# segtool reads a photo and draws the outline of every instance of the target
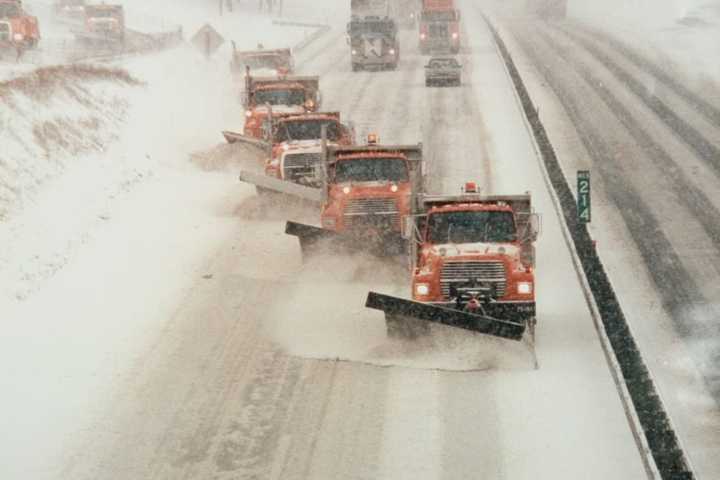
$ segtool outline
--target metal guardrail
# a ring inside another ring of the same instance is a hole
[[[585,224],[578,222],[577,207],[570,185],[565,177],[542,121],[508,49],[497,29],[488,17],[484,16],[486,22],[491,31],[512,81],[538,148],[555,197],[558,201],[567,231],[583,277],[583,284],[591,294],[591,308],[601,321],[598,330],[604,344],[610,365],[617,377],[618,387],[622,396],[629,398],[631,405],[625,405],[630,421],[639,423],[643,438],[637,438],[649,478],[661,478],[665,480],[692,480],[696,478],[689,461],[676,434],[650,373],[643,359],[618,299]]]

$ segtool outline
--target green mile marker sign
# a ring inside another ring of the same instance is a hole
[[[577,171],[577,204],[578,218],[580,223],[591,223],[591,180],[590,171],[585,170]]]

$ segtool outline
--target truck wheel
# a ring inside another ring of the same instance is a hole
[[[359,64],[353,63],[352,66],[352,71],[355,72],[359,71],[361,70],[361,66]]]

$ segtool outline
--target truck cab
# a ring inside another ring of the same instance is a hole
[[[353,71],[368,69],[397,69],[400,57],[400,46],[398,38],[397,27],[394,20],[388,17],[370,16],[361,17],[353,16],[347,27],[348,42],[351,50],[351,63]]]
[[[20,0],[0,0],[0,47],[8,48],[9,47],[20,50],[36,47],[40,39],[39,23],[37,17],[29,15],[24,9]]]
[[[313,187],[320,187],[321,181],[318,175],[318,168],[322,159],[322,139],[324,134],[328,145],[335,146],[348,146],[354,144],[354,132],[352,128],[340,123],[340,112],[328,112],[324,113],[314,113],[280,118],[273,127],[273,131],[271,155],[265,168],[265,172],[269,176],[296,183]]]
[[[530,195],[508,196],[483,196],[476,194],[473,186],[465,195],[452,196],[425,197],[420,200],[422,214],[406,220],[404,235],[412,240],[412,298],[416,301],[464,311],[477,312],[490,317],[525,323],[535,317],[534,244],[539,232],[539,218],[531,211]]]
[[[246,79],[247,84],[245,106],[246,106],[244,131],[245,135],[260,139],[269,139],[271,132],[272,118],[290,114],[299,114],[317,111],[319,106],[319,79],[315,77],[272,77],[253,78],[248,75]]]
[[[455,9],[453,0],[423,0],[423,9],[420,14],[419,33],[420,50],[422,54],[428,54],[434,52],[449,52],[455,54],[459,53],[461,40],[460,35],[460,14],[459,10]]]
[[[100,42],[124,42],[125,32],[125,24],[124,9],[122,5],[111,5],[102,4],[98,5],[89,5],[85,6],[85,28],[86,32],[84,36],[85,40]]]
[[[422,186],[421,159],[421,147],[381,146],[376,144],[376,139],[371,134],[368,146],[354,147],[327,147],[331,153],[327,165],[327,175],[324,187],[325,199],[321,208],[321,225],[323,229],[346,234],[354,239],[390,252],[397,252],[401,243],[401,219],[412,211],[411,199]]]
[[[423,188],[422,161],[422,145],[378,145],[376,136],[370,135],[366,146],[334,146],[323,143],[319,178],[323,181],[317,193],[321,210],[319,227],[287,221],[286,233],[298,237],[303,255],[319,250],[362,251],[381,256],[395,255],[405,252],[405,243],[401,236],[402,218],[413,211],[413,197]]]

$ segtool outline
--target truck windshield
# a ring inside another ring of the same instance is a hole
[[[348,33],[352,36],[358,36],[366,34],[375,34],[384,35],[390,37],[395,37],[395,25],[391,21],[377,20],[378,21],[373,20],[371,21],[352,21],[348,26]]]
[[[321,139],[322,129],[323,124],[327,126],[327,140],[335,142],[341,138],[341,128],[339,122],[332,120],[299,120],[295,121],[282,122],[279,126],[276,134],[275,141],[280,142],[284,142],[296,140],[310,140]]]
[[[513,214],[505,211],[464,211],[460,212],[435,213],[429,216],[428,223],[428,241],[433,244],[460,243],[503,243],[516,241],[517,237]]]
[[[0,18],[15,18],[20,16],[21,12],[18,4],[14,3],[4,3],[0,5]]]
[[[258,105],[270,104],[271,105],[302,105],[305,101],[305,94],[304,90],[296,89],[287,89],[285,90],[268,90],[258,91],[254,93],[255,103]]]
[[[89,18],[116,18],[119,14],[118,10],[112,9],[88,9],[86,6],[86,16]]]
[[[335,168],[335,175],[334,179],[336,183],[355,182],[377,182],[381,181],[398,182],[408,182],[408,172],[405,160],[398,158],[357,158],[355,159],[348,159],[339,161]]]
[[[422,13],[422,20],[429,22],[449,22],[456,21],[456,15],[454,10],[429,10]]]

